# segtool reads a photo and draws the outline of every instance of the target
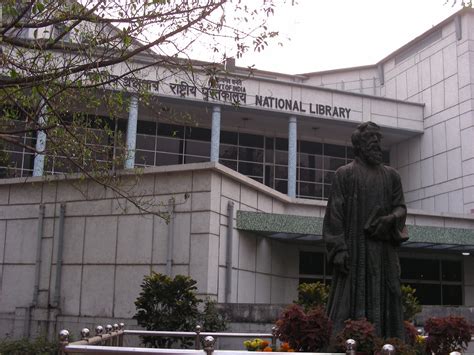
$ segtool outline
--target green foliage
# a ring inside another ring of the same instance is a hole
[[[199,323],[202,327],[202,331],[211,332],[216,332],[223,331],[227,329],[227,325],[228,319],[225,313],[220,312],[215,301],[208,299],[204,300],[204,308],[203,312],[199,316]]]
[[[402,303],[404,320],[412,321],[417,313],[421,312],[422,308],[419,301],[415,295],[416,291],[415,289],[408,285],[401,285],[402,297]]]
[[[307,314],[300,305],[293,304],[288,306],[276,323],[277,329],[277,335],[280,340],[289,344],[289,346],[297,351],[310,352],[316,352],[321,350],[329,344],[332,328],[332,324],[325,312],[324,308],[318,307],[311,309]]]
[[[303,283],[298,286],[298,299],[295,303],[302,306],[306,312],[307,311],[318,306],[325,308],[328,299],[329,293],[329,286],[323,283],[319,282],[313,283]]]
[[[455,351],[461,351],[466,350],[471,339],[471,334],[473,330],[473,325],[468,322],[465,318],[457,316],[449,316],[441,318],[433,317],[427,320],[424,327],[428,335],[426,342],[426,349],[429,353],[433,353],[439,355],[445,355]]]
[[[218,312],[215,302],[208,300],[204,302],[204,312],[199,312],[199,305],[203,302],[197,298],[197,292],[196,281],[189,277],[182,275],[177,275],[173,279],[168,276],[154,272],[150,275],[145,276],[141,286],[142,290],[135,302],[137,311],[134,317],[140,325],[147,330],[164,331],[194,331],[199,322],[203,322],[203,331],[221,331],[226,329],[226,318]],[[150,337],[142,337],[144,344],[151,347],[169,348],[176,344],[185,348],[191,346],[194,339],[186,338]]]
[[[6,339],[0,340],[0,354],[11,355],[54,355],[58,353],[59,349],[59,344],[56,342],[50,342],[44,337],[38,337],[33,340],[26,339],[14,340]]]
[[[341,352],[345,352],[346,348],[345,343],[347,339],[354,339],[357,343],[357,351],[371,353],[376,341],[375,326],[364,318],[359,320],[352,320],[350,319],[345,321],[345,326],[341,332],[337,334],[336,339],[336,348]]]

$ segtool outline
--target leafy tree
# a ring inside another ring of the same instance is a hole
[[[417,297],[415,296],[416,290],[408,285],[401,285],[402,297],[402,304],[404,320],[411,321],[413,320],[416,314],[422,311],[422,308]]]
[[[180,331],[194,331],[196,326],[202,321],[203,331],[221,331],[226,329],[226,318],[218,312],[215,302],[208,300],[204,301],[204,309],[201,313],[198,308],[203,301],[198,299],[196,281],[189,277],[182,275],[177,275],[173,279],[168,276],[157,273],[145,276],[141,286],[142,290],[135,303],[137,311],[134,317],[140,325],[147,330]],[[153,347],[168,348],[176,344],[186,348],[191,345],[194,339],[186,338],[150,337],[143,337],[143,342],[147,345]]]
[[[1,0],[0,45],[0,142],[12,151],[19,150],[32,154],[46,154],[46,170],[55,174],[77,172],[111,189],[118,195],[127,199],[145,212],[149,206],[134,198],[116,175],[115,171],[122,168],[126,152],[123,141],[124,128],[119,119],[127,117],[131,95],[138,96],[141,105],[152,111],[155,117],[188,118],[187,114],[173,112],[161,103],[154,87],[146,80],[151,74],[154,79],[153,86],[158,86],[170,78],[184,78],[193,82],[199,81],[208,86],[216,85],[216,75],[223,72],[227,52],[239,57],[250,50],[261,51],[277,33],[268,27],[267,20],[274,12],[276,7],[273,1],[245,2],[232,0]],[[213,53],[218,63],[210,65],[192,61],[189,56],[199,43],[207,43],[206,52]],[[3,175],[15,176],[18,172],[14,167],[3,165]],[[46,145],[44,149],[35,145],[36,138],[42,134],[46,135]]]

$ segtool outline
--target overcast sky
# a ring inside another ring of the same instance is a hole
[[[236,61],[237,66],[246,66],[255,65],[257,69],[293,74],[355,66],[374,64],[405,44],[440,22],[461,8],[459,4],[452,6],[454,0],[450,0],[446,5],[444,0],[298,0],[298,5],[279,8],[271,22],[280,30],[280,39],[285,42],[283,49],[275,44],[261,53],[250,53]]]

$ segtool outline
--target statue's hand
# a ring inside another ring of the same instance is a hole
[[[344,274],[348,274],[349,272],[349,255],[347,251],[341,251],[335,255],[333,260],[333,264],[336,269],[340,272]]]
[[[395,217],[393,214],[389,214],[389,215],[377,218],[371,226],[371,228],[372,226],[374,231],[372,235],[373,239],[384,240],[389,240],[390,238],[390,232],[392,228],[395,221]]]

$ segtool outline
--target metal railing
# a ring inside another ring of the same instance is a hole
[[[63,329],[59,334],[60,348],[59,355],[72,354],[113,354],[142,355],[151,354],[174,355],[229,355],[229,351],[215,350],[216,340],[221,337],[234,338],[269,338],[274,349],[276,348],[277,336],[276,327],[273,327],[271,333],[237,333],[215,332],[201,332],[201,327],[197,326],[195,332],[161,331],[125,330],[125,323],[115,323],[117,324],[103,326],[99,325],[95,328],[95,335],[91,336],[90,330],[87,328],[82,329],[81,334],[81,340],[75,342],[69,343],[69,331]],[[174,349],[152,348],[129,347],[123,346],[125,335],[180,337],[193,337],[195,341],[195,349]],[[356,355],[357,346],[357,342],[351,338],[346,341],[346,355]],[[395,349],[393,345],[385,344],[381,350],[381,355],[395,355]],[[237,350],[231,352],[236,355],[244,355],[249,353],[245,350]],[[201,342],[204,347],[201,349]],[[450,354],[457,355],[455,352]]]

